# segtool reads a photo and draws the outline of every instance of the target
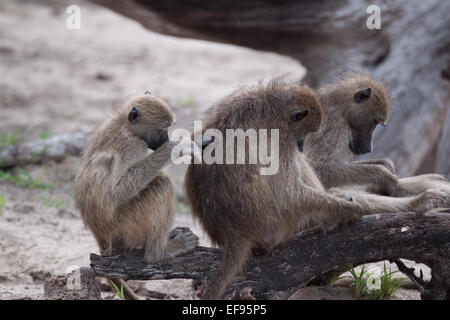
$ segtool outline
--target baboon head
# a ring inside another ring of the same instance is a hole
[[[294,88],[290,99],[285,107],[287,110],[286,114],[287,116],[286,122],[293,135],[298,147],[301,152],[303,151],[304,140],[308,133],[317,131],[320,127],[322,119],[322,107],[315,92],[305,85],[294,87]]]
[[[127,112],[127,126],[131,132],[140,138],[146,141],[149,148],[155,150],[169,140],[168,129],[174,122],[174,116],[167,104],[160,99],[150,94],[146,94],[140,96],[134,97],[125,104],[125,112]]]
[[[216,107],[207,112],[204,117],[205,129],[212,128],[217,128],[221,130],[238,128],[249,129],[279,129],[284,143],[294,146],[298,145],[299,149],[303,148],[304,140],[309,133],[317,131],[321,126],[323,111],[317,93],[305,85],[286,82],[283,77],[272,79],[267,85],[261,84],[254,87],[244,87],[220,101]],[[203,146],[209,145],[213,140],[203,142]]]
[[[361,73],[356,73],[355,75],[344,77],[332,85],[325,88],[324,92],[328,93],[327,102],[323,102],[333,108],[339,108],[338,112],[344,117],[350,129],[349,142],[349,147],[352,153],[358,155],[372,152],[372,145],[373,133],[378,124],[386,125],[389,115],[390,105],[388,93],[385,84],[380,81],[376,81],[369,76]]]

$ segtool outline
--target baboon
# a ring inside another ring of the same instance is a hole
[[[213,243],[219,246],[223,251],[223,258],[215,276],[207,284],[202,299],[217,299],[222,297],[227,285],[242,268],[254,248],[262,248],[268,250],[301,230],[318,225],[327,231],[339,224],[354,221],[362,215],[377,212],[387,212],[384,207],[373,206],[366,208],[361,204],[345,200],[326,192],[317,176],[305,157],[300,154],[298,146],[302,144],[307,134],[318,130],[321,122],[322,108],[315,92],[305,85],[299,86],[276,79],[265,85],[241,89],[222,100],[204,115],[203,130],[218,129],[224,136],[227,129],[279,129],[279,171],[272,175],[260,175],[261,162],[250,164],[247,159],[245,164],[189,164],[185,180],[186,194],[194,215],[200,221]],[[224,159],[229,151],[224,145]],[[218,145],[223,142],[215,140],[212,144]],[[246,149],[251,147],[246,142]]]
[[[438,189],[450,194],[450,184],[444,177],[436,174],[429,174],[405,178],[396,178],[394,163],[389,159],[380,159],[353,161],[354,156],[371,152],[373,147],[372,138],[374,130],[379,124],[384,125],[388,122],[390,107],[389,95],[386,87],[382,81],[377,81],[368,75],[358,72],[344,76],[333,83],[318,90],[319,98],[324,110],[323,124],[320,130],[312,134],[306,139],[304,147],[305,155],[312,160],[312,164],[320,179],[326,188],[349,186],[355,185],[367,187],[368,192],[397,197],[406,197],[419,195],[429,189]],[[359,197],[363,194],[358,191]]]
[[[90,138],[89,144],[83,153],[81,166],[75,178],[75,197],[77,207],[85,224],[92,232],[99,246],[101,254],[110,255],[116,252],[143,248],[145,261],[152,262],[193,250],[197,244],[197,236],[179,227],[168,236],[174,216],[174,194],[171,182],[167,176],[160,171],[171,160],[171,152],[178,142],[169,140],[168,129],[174,122],[174,116],[166,103],[149,93],[131,98],[123,104],[94,131]]]

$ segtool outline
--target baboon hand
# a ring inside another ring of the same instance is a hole
[[[396,192],[398,186],[399,180],[396,175],[392,174],[387,168],[381,165],[376,165],[379,171],[378,176],[380,180],[373,187],[368,190],[370,192],[388,196],[393,196]]]
[[[429,189],[415,197],[414,202],[415,212],[421,214],[422,214],[429,210],[443,206],[446,202],[448,195],[447,193],[441,190],[437,189]]]
[[[393,174],[396,175],[396,172],[394,162],[390,159],[381,159],[379,164],[383,166]]]
[[[181,142],[179,141],[178,141],[173,140],[169,141],[165,143],[159,148],[155,151],[164,150],[171,150],[177,145]]]

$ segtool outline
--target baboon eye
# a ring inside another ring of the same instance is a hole
[[[299,121],[303,119],[308,115],[309,111],[310,110],[306,109],[304,110],[297,110],[292,112],[291,116],[291,120],[294,121]]]
[[[138,108],[137,110],[134,106],[129,113],[128,118],[129,122],[134,123],[136,122],[138,117],[139,117],[139,113]]]
[[[368,100],[370,98],[371,92],[371,88],[366,88],[366,89],[359,91],[354,95],[354,101],[357,103],[361,103]]]

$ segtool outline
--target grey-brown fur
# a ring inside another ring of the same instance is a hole
[[[171,151],[178,142],[168,141],[167,129],[174,123],[173,114],[165,102],[151,95],[143,95],[128,99],[113,115],[109,117],[93,132],[88,146],[83,154],[82,163],[75,180],[75,192],[76,204],[86,225],[92,232],[97,241],[102,254],[110,254],[114,252],[142,248],[145,252],[145,260],[149,262],[158,261],[169,255],[184,252],[194,248],[197,242],[193,234],[181,234],[168,241],[168,234],[174,218],[174,194],[171,182],[167,176],[160,171],[171,160]]]
[[[398,204],[397,210],[407,211],[414,210],[419,211],[439,205],[442,201],[443,194],[437,190],[449,192],[449,184],[444,177],[437,175],[425,175],[399,179],[395,174],[394,163],[388,159],[380,159],[357,161],[353,161],[355,154],[371,152],[372,132],[378,124],[386,124],[389,116],[390,106],[388,91],[383,82],[375,80],[368,75],[357,72],[342,77],[332,84],[318,90],[319,98],[324,108],[324,118],[322,127],[319,131],[309,136],[305,143],[305,154],[311,159],[315,170],[326,188],[340,187],[365,186],[370,192],[399,197],[414,197],[394,199],[385,197],[379,198],[372,196],[363,200],[368,204],[376,202],[382,203],[388,201],[388,205]],[[355,95],[359,92],[366,92],[370,89],[370,95],[361,101],[355,102]],[[355,132],[364,147],[355,149]],[[357,192],[359,200],[365,193]],[[333,189],[341,195],[343,191]],[[346,191],[347,196],[351,197],[350,193]]]
[[[221,297],[228,283],[242,268],[254,247],[269,249],[298,232],[314,225],[319,225],[325,229],[330,229],[339,224],[358,219],[359,215],[374,213],[371,208],[365,208],[359,204],[339,198],[326,192],[308,161],[298,150],[297,143],[310,133],[319,129],[322,116],[322,109],[315,93],[307,87],[288,84],[275,80],[268,85],[241,89],[222,100],[211,110],[206,113],[202,129],[215,128],[225,133],[225,129],[267,129],[276,128],[280,130],[280,169],[275,175],[263,176],[259,174],[260,164],[231,165],[211,164],[190,165],[187,172],[185,184],[188,199],[195,215],[199,220],[213,242],[223,249],[223,260],[214,278],[207,284],[203,299],[217,299]],[[309,109],[308,115],[302,120],[295,122],[289,118],[293,111]],[[384,212],[380,209],[374,212]]]

